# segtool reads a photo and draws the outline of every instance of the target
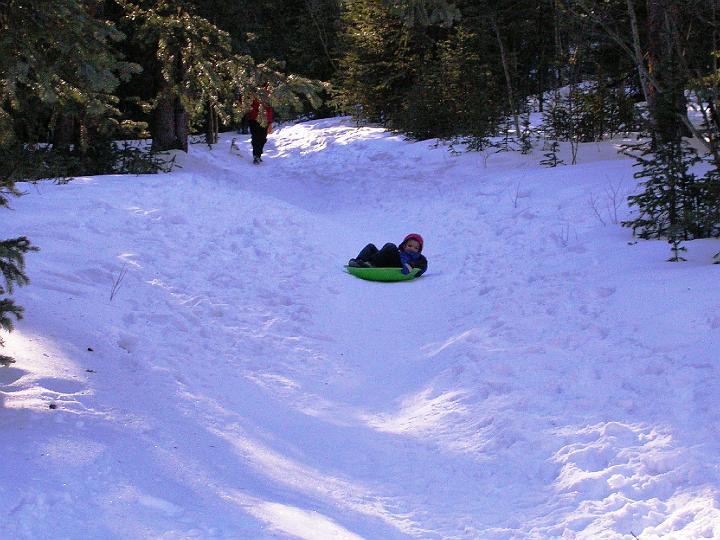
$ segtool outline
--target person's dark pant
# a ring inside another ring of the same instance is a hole
[[[240,124],[240,133],[243,134],[247,134],[249,129],[249,117],[247,113],[242,117]]]
[[[262,157],[263,149],[267,139],[267,129],[259,124],[256,120],[250,120],[249,124],[251,135],[251,140],[253,151],[253,156],[258,157]]]
[[[374,244],[368,244],[361,250],[356,259],[368,262],[375,267],[402,267],[402,265],[398,249],[396,245],[392,243],[386,243],[379,251]]]

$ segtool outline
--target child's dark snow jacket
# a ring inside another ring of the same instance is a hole
[[[420,259],[422,257],[420,253],[414,252],[403,251],[399,251],[400,260],[402,265],[401,274],[408,274],[409,272],[405,265],[409,265],[414,268],[419,267]],[[423,269],[418,275],[424,271]]]

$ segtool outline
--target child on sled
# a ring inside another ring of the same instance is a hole
[[[414,268],[420,269],[415,276],[419,276],[427,270],[427,259],[422,255],[423,239],[421,235],[414,233],[407,235],[399,245],[387,242],[380,250],[373,244],[367,244],[354,259],[349,259],[348,266],[355,267],[400,267],[403,274],[407,274]]]

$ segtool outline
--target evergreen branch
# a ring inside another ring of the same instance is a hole
[[[15,188],[14,184],[9,180],[10,179],[6,180],[7,184],[0,188],[0,207],[9,208],[9,197],[14,196],[16,197],[20,195],[20,192]]]
[[[5,289],[12,294],[14,284],[22,286],[29,283],[29,279],[24,272],[24,254],[33,251],[38,251],[38,248],[32,245],[27,237],[22,237],[0,241],[0,271],[4,277],[5,285]]]
[[[4,355],[0,355],[0,365],[7,367],[11,364],[15,362],[15,360],[8,356]],[[2,346],[2,342],[0,339],[0,346]]]
[[[15,304],[13,300],[6,298],[0,299],[0,328],[9,332],[14,329],[14,323],[10,316],[10,315],[14,316],[16,320],[21,320],[23,316],[24,308]]]

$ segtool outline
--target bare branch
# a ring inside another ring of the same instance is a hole
[[[112,301],[119,289],[121,285],[123,280],[127,274],[127,262],[122,267],[117,276],[114,277],[112,283],[110,295],[110,301]]]
[[[594,193],[590,195],[588,202],[593,211],[595,215],[604,227],[606,223],[600,212],[599,207],[599,202],[596,195]]]

